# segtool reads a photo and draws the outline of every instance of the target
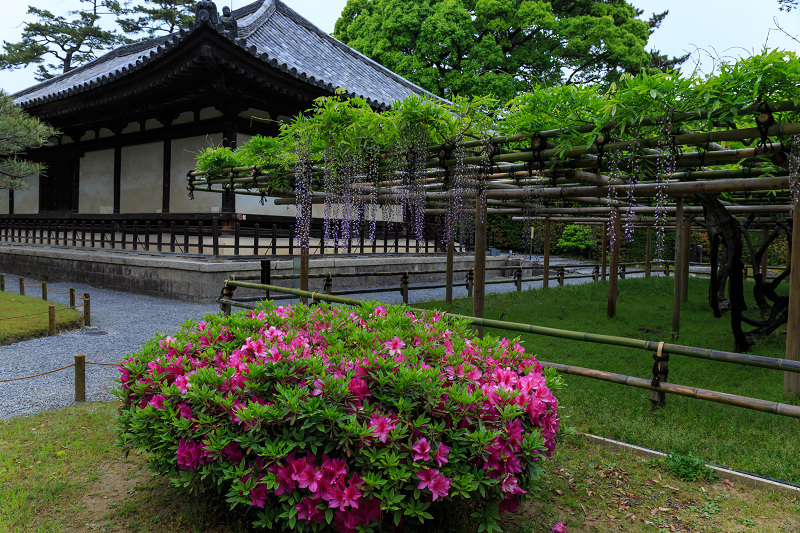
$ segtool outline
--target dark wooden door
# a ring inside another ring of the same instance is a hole
[[[40,176],[39,184],[40,202],[39,208],[40,212],[78,212],[78,193],[79,159],[75,157],[65,157],[48,161],[46,169]]]

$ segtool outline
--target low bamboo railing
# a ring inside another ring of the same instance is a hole
[[[800,407],[776,402],[662,382],[656,387],[649,380],[592,369],[542,362],[543,365],[550,366],[563,373],[578,375],[669,394],[674,394],[786,416],[800,418]],[[643,349],[652,352],[658,349],[660,342],[565,330],[447,313],[442,314],[464,319],[473,325],[596,343]],[[663,343],[661,352],[710,360],[800,373],[800,361],[782,359]],[[317,300],[354,306],[364,305],[363,301],[337,296],[282,287],[227,280],[222,294],[231,293],[237,287],[286,293],[306,299],[310,298],[312,303]],[[257,306],[222,296],[218,301],[229,313],[232,306],[252,309]],[[415,312],[425,312],[430,310],[411,308]]]

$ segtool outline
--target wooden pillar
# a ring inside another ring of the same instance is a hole
[[[649,278],[651,274],[651,264],[652,242],[652,228],[651,226],[647,228],[647,234],[646,249],[645,256],[646,254],[645,263],[645,278]]]
[[[473,306],[473,317],[484,318],[485,279],[486,243],[486,200],[484,194],[478,194],[476,201],[475,230],[474,265]],[[475,328],[476,333],[479,337],[483,337],[483,329],[480,325]]]
[[[800,202],[796,202],[794,206],[792,233],[791,262],[789,305],[787,325],[786,360],[800,361]],[[784,383],[784,393],[787,398],[800,398],[800,373],[792,372],[785,372]]]
[[[113,214],[120,214],[121,198],[121,170],[122,148],[119,136],[122,130],[115,130],[114,133],[115,137],[114,144],[114,156],[113,179]]]
[[[170,213],[170,207],[171,165],[171,141],[169,138],[163,141],[163,158],[162,181],[162,213]]]
[[[691,229],[691,220],[687,215],[683,220],[682,254],[681,273],[681,302],[688,302],[688,287],[690,255]]]
[[[453,281],[454,245],[452,235],[447,244],[446,278],[446,293],[445,298],[447,304],[452,303]]]
[[[602,233],[601,256],[601,280],[606,282],[607,276],[607,266],[608,244],[608,226],[605,222],[602,227]]]
[[[551,222],[550,217],[545,217],[545,224],[544,248],[543,255],[543,288],[547,288],[549,285],[549,276],[550,254],[551,230]]]
[[[610,257],[609,287],[607,311],[607,317],[612,318],[615,316],[618,290],[618,279],[620,246],[620,227],[619,212],[614,208],[612,219],[612,224],[611,229],[613,237],[611,244]]]
[[[684,197],[678,197],[676,204],[674,262],[675,266],[674,270],[673,303],[672,330],[672,338],[678,338],[680,330],[680,308],[682,285],[682,279],[683,271],[682,267],[683,245],[683,221]]]

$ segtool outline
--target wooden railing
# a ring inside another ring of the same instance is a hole
[[[47,218],[40,215],[7,215],[0,217],[0,242],[93,249],[128,250],[172,254],[182,254],[224,257],[259,256],[290,256],[299,255],[294,225],[285,221],[277,222],[240,221],[216,217],[187,219],[175,218],[152,218],[125,216]],[[439,227],[426,226],[424,239],[421,243],[408,233],[402,224],[379,224],[375,231],[375,239],[371,240],[368,234],[369,224],[362,224],[360,232],[344,244],[325,241],[321,223],[314,223],[312,227],[310,239],[311,255],[361,254],[444,253]]]

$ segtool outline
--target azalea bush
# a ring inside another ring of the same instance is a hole
[[[285,308],[266,301],[259,310],[207,317],[200,323],[187,322],[175,336],[154,338],[120,364],[119,444],[127,451],[138,449],[150,452],[152,467],[180,486],[220,490],[231,505],[249,508],[256,526],[316,531],[331,528],[337,531],[399,531],[433,518],[434,507],[448,500],[472,498],[484,504],[484,528],[494,529],[497,512],[515,509],[544,472],[539,463],[553,452],[560,423],[553,391],[563,384],[555,372],[545,369],[516,342],[487,336],[477,340],[466,321],[433,312],[416,315],[406,307],[367,303],[357,308],[297,305]]]

